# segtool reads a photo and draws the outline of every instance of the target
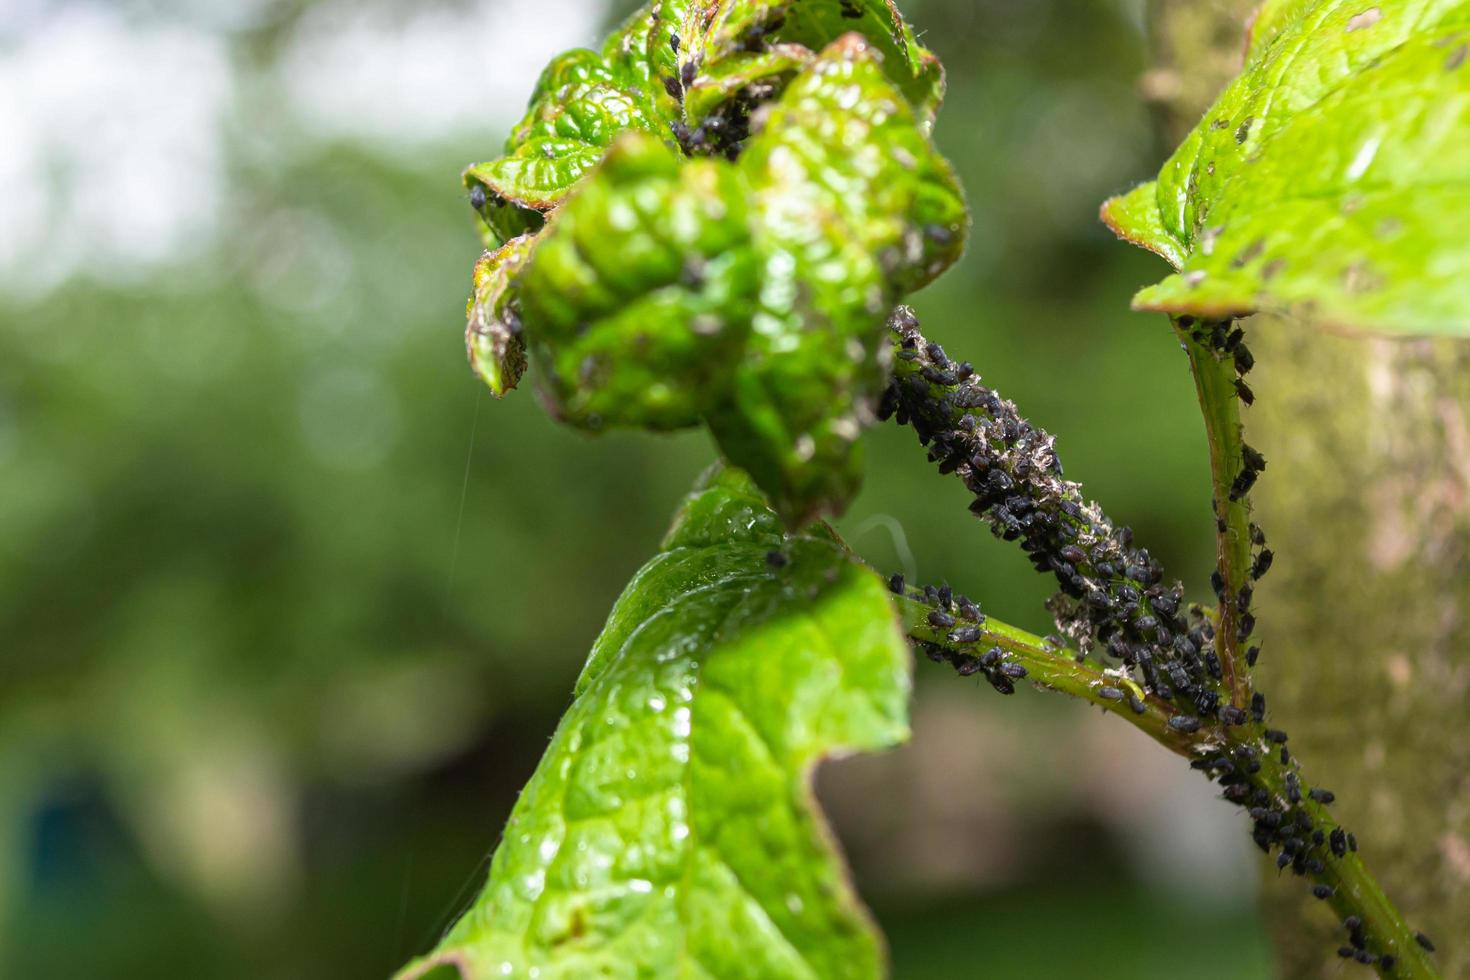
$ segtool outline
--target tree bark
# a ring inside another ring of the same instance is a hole
[[[1308,782],[1334,790],[1339,817],[1357,835],[1365,861],[1409,920],[1437,941],[1436,964],[1446,977],[1470,977],[1470,735],[1470,566],[1470,344],[1449,340],[1394,341],[1331,335],[1302,324],[1258,315],[1243,324],[1258,366],[1249,378],[1258,400],[1246,414],[1246,436],[1270,463],[1254,491],[1255,514],[1277,559],[1256,593],[1263,649],[1257,687],[1268,696],[1270,722],[1288,731]],[[1143,82],[1172,144],[1192,126],[1239,65],[1249,0],[1154,0],[1150,22],[1160,62]],[[1345,939],[1344,930],[1320,904],[1307,899],[1299,881],[1263,863],[1265,913],[1284,978],[1340,976],[1344,968],[1333,952]]]

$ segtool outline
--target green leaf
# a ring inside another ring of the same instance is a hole
[[[891,0],[720,0],[712,5],[702,0],[661,0],[649,48],[652,70],[657,78],[679,79],[683,90],[681,122],[693,130],[721,106],[762,81],[774,83],[763,97],[752,100],[758,103],[772,96],[819,51],[845,34],[858,33],[877,49],[888,76],[920,115],[927,132],[944,94],[943,70],[935,56],[918,44],[914,34]]]
[[[756,237],[764,274],[746,358],[726,406],[708,419],[725,456],[750,471],[793,525],[820,513],[840,511],[856,491],[862,475],[858,437],[874,418],[874,404],[884,382],[885,317],[900,295],[926,282],[958,257],[967,227],[966,207],[952,172],[918,127],[914,113],[882,71],[880,53],[856,34],[832,43],[770,110],[763,129],[751,139],[739,163],[755,189]]]
[[[600,52],[578,48],[554,58],[536,84],[527,113],[508,136],[503,156],[468,168],[463,175],[466,188],[483,190],[486,202],[478,211],[487,249],[539,227],[540,215],[551,210],[600,162],[616,137],[629,132],[649,133],[670,142],[707,124],[713,114],[734,105],[736,118],[726,124],[739,129],[749,112],[778,95],[787,80],[812,59],[812,53],[847,32],[860,31],[878,48],[891,77],[914,106],[927,133],[943,95],[943,72],[938,60],[918,43],[891,0],[719,0],[712,6],[704,0],[652,0],[610,35]]]
[[[821,50],[844,35],[854,32],[861,36],[873,47],[889,78],[900,90],[915,112],[924,134],[928,135],[944,95],[944,72],[938,58],[919,44],[911,27],[903,17],[895,0],[829,0],[820,3],[807,0],[786,0],[780,5],[786,18],[778,35],[780,39],[805,45],[813,50]]]
[[[1166,256],[1179,271],[1135,296],[1134,308],[1204,316],[1242,315],[1257,310],[1290,313],[1331,326],[1393,333],[1462,334],[1470,327],[1470,100],[1470,2],[1461,0],[1382,0],[1376,3],[1335,0],[1277,0],[1266,4],[1254,23],[1247,65],[1163,168],[1158,179],[1104,205],[1103,218],[1121,237]]]
[[[526,367],[526,355],[518,316],[511,306],[510,282],[528,256],[535,241],[533,235],[524,235],[513,239],[500,248],[485,253],[474,267],[474,291],[468,308],[466,338],[467,351],[472,368],[497,397],[516,387]]]
[[[559,419],[581,427],[628,426],[667,429],[696,425],[722,395],[740,362],[758,286],[757,256],[751,244],[746,209],[747,190],[734,169],[718,160],[680,161],[673,151],[649,136],[628,136],[618,142],[600,169],[553,218],[533,254],[520,285],[520,304],[548,405]]]
[[[471,362],[497,393],[514,385],[520,347],[507,338],[521,322],[547,405],[560,420],[592,431],[620,425],[665,430],[707,423],[728,460],[750,472],[790,527],[843,509],[861,483],[860,433],[871,421],[884,378],[885,315],[899,297],[928,283],[960,256],[969,218],[957,179],[928,136],[944,83],[937,61],[917,43],[892,4],[875,0],[658,0],[631,17],[598,52],[574,51],[555,59],[537,86],[529,113],[510,136],[507,155],[465,173],[490,242],[525,236],[505,274],[490,274],[500,251],[483,260],[471,309]]]
[[[577,49],[559,56],[550,63],[536,85],[527,114],[512,130],[503,157],[470,167],[464,174],[465,185],[473,191],[478,186],[486,195],[487,205],[479,211],[489,233],[503,241],[533,229],[537,219],[525,212],[544,213],[563,200],[580,178],[598,164],[616,136],[629,132],[658,132],[667,130],[649,93],[639,83],[638,73],[622,60],[611,62],[592,50]]]
[[[798,978],[877,977],[884,971],[880,940],[858,902],[811,797],[811,768],[823,755],[887,747],[905,739],[910,656],[885,589],[822,525],[790,538],[744,475],[728,470],[709,478],[686,502],[660,553],[639,572],[619,600],[578,684],[576,697],[512,814],[482,893],[434,951],[404,969],[401,978],[421,977],[438,966],[454,967],[465,980],[497,977],[680,976]],[[767,559],[777,549],[787,557],[784,565]]]

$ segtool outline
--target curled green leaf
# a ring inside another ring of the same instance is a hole
[[[866,0],[655,1],[631,18],[599,52],[574,51],[552,62],[501,159],[471,168],[466,177],[490,238],[536,233],[529,252],[518,252],[511,278],[478,280],[470,334],[500,343],[475,361],[486,380],[509,375],[505,357],[516,352],[495,324],[521,323],[547,402],[559,419],[591,431],[621,425],[665,430],[707,423],[728,460],[750,471],[790,526],[843,509],[861,481],[860,433],[871,421],[885,375],[884,316],[901,295],[925,285],[957,259],[969,224],[964,198],[952,170],[932,145],[928,130],[942,90],[942,72],[889,3]],[[478,299],[493,288],[494,307]]]
[[[504,977],[674,976],[868,978],[883,974],[881,942],[853,892],[811,795],[811,768],[831,753],[882,749],[906,738],[910,655],[884,586],[821,525],[789,537],[746,477],[728,470],[707,479],[686,501],[660,553],[639,572],[618,601],[578,683],[577,696],[510,817],[482,893],[436,948],[399,974],[406,980],[449,966],[464,980]]]
[[[696,131],[732,100],[744,98],[746,111],[778,94],[786,82],[828,44],[845,34],[860,34],[876,47],[889,77],[915,109],[926,132],[943,97],[943,71],[936,57],[921,46],[891,0],[682,0],[660,0],[653,26],[650,60],[655,77],[667,80],[675,94],[679,123],[688,131]]]
[[[633,82],[634,74],[624,66],[621,71],[597,52],[581,49],[568,52],[551,61],[538,82],[527,115],[513,128],[503,157],[471,167],[463,174],[488,238],[504,241],[537,227],[540,215],[563,200],[580,178],[600,162],[616,136],[632,131],[660,132],[662,123],[647,93]]]
[[[929,280],[957,257],[968,224],[963,199],[948,167],[916,125],[915,114],[883,72],[880,53],[856,34],[835,41],[773,106],[739,162],[753,188],[763,279],[746,361],[736,378],[727,406],[710,417],[710,425],[727,457],[750,470],[790,522],[798,523],[819,513],[840,511],[859,486],[861,475],[860,433],[874,420],[876,399],[884,383],[885,315],[901,295]]]
[[[473,369],[497,397],[516,387],[526,367],[526,352],[521,336],[520,317],[511,306],[510,282],[528,256],[535,239],[529,234],[512,239],[500,248],[486,252],[476,264],[474,271],[474,292],[469,303],[466,334],[467,353]]]
[[[1336,0],[1271,0],[1254,22],[1247,65],[1151,183],[1104,204],[1103,218],[1121,237],[1166,256],[1179,271],[1135,296],[1135,308],[1211,317],[1247,314],[1259,309],[1293,314],[1331,326],[1405,334],[1470,333],[1470,179],[1470,3],[1465,0],[1381,0],[1375,4]]]
[[[734,169],[713,160],[681,162],[675,152],[651,137],[628,135],[618,142],[600,169],[553,218],[520,282],[520,304],[549,405],[559,419],[589,429],[620,425],[672,430],[697,424],[721,396],[739,365],[757,292],[758,272],[746,212],[746,189]]]

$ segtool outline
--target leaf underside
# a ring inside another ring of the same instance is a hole
[[[434,951],[403,970],[404,980],[448,967],[467,980],[505,976],[546,978],[660,976],[782,978],[875,977],[884,971],[882,943],[858,902],[811,797],[810,769],[823,755],[887,747],[906,738],[910,656],[882,582],[853,560],[824,524],[790,537],[746,476],[735,470],[708,476],[684,504],[659,554],[638,573],[617,602],[578,682],[576,698],[511,816],[482,893]]]
[[[1253,22],[1246,67],[1163,167],[1157,179],[1103,205],[1103,219],[1120,237],[1163,255],[1179,270],[1134,298],[1134,308],[1211,317],[1268,311],[1291,314],[1326,326],[1391,334],[1463,334],[1470,331],[1470,96],[1470,0],[1268,0]]]

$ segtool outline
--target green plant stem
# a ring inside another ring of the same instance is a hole
[[[1385,968],[1381,961],[1373,965],[1381,977],[1398,979],[1413,978],[1436,980],[1441,976],[1415,938],[1416,933],[1387,895],[1354,848],[1341,857],[1329,856],[1323,861],[1324,869],[1311,875],[1312,881],[1332,887],[1334,893],[1325,901],[1341,920],[1354,915],[1362,920],[1364,933],[1376,951],[1394,957],[1393,967]],[[1286,789],[1287,773],[1296,769],[1294,761],[1283,765],[1277,753],[1267,753],[1262,759],[1262,767],[1256,778],[1259,784],[1270,792],[1275,803],[1284,807],[1289,802]],[[1310,817],[1313,831],[1329,834],[1338,826],[1327,806],[1307,797],[1295,806]]]
[[[1216,723],[1187,734],[1170,727],[1168,718],[1181,713],[1179,707],[1147,693],[1122,671],[1104,669],[1067,648],[988,616],[979,627],[981,636],[971,644],[951,641],[948,630],[931,625],[927,617],[934,609],[917,590],[907,589],[894,598],[908,636],[919,644],[941,648],[953,655],[975,655],[995,645],[1005,650],[1009,659],[1026,666],[1029,680],[1036,686],[1075,697],[1129,722],[1175,754],[1196,761],[1248,749],[1259,759],[1260,769],[1248,781],[1252,788],[1266,791],[1273,806],[1290,813],[1306,813],[1311,825],[1300,830],[1308,840],[1315,831],[1328,838],[1338,826],[1328,807],[1305,795],[1294,804],[1288,789],[1288,772],[1302,784],[1295,760],[1282,761],[1280,750],[1264,738],[1265,726],[1259,723],[1230,727]],[[1374,964],[1381,976],[1397,978],[1435,978],[1439,976],[1415,939],[1416,934],[1386,895],[1354,849],[1339,858],[1320,847],[1322,871],[1309,871],[1306,877],[1333,890],[1326,902],[1342,920],[1355,915],[1362,921],[1364,935],[1375,950],[1395,958],[1391,970]],[[1107,687],[1119,688],[1137,697],[1146,710],[1136,713],[1127,701],[1104,698],[1100,692]]]
[[[1249,702],[1253,686],[1243,652],[1246,643],[1239,633],[1241,611],[1235,599],[1251,577],[1251,547],[1248,497],[1231,500],[1231,488],[1243,465],[1243,428],[1235,386],[1236,370],[1231,359],[1214,351],[1191,335],[1190,331],[1177,317],[1173,322],[1188,355],[1204,419],[1208,444],[1217,532],[1216,539],[1216,567],[1225,588],[1220,598],[1215,644],[1222,671],[1224,688],[1234,706],[1243,707]]]
[[[1014,660],[1027,668],[1028,680],[1044,688],[1076,697],[1128,721],[1177,754],[1190,757],[1199,751],[1201,731],[1189,736],[1168,726],[1169,717],[1184,713],[1174,705],[1148,693],[1122,670],[1107,670],[1083,658],[1073,649],[1058,647],[1039,636],[989,617],[979,627],[982,636],[973,643],[961,644],[950,641],[946,630],[930,625],[927,617],[934,608],[926,603],[921,594],[910,590],[894,598],[910,638],[958,654],[977,654],[993,646],[1001,647]],[[1106,686],[1119,689],[1141,700],[1146,711],[1135,713],[1126,697],[1120,700],[1105,698],[1100,693]]]

